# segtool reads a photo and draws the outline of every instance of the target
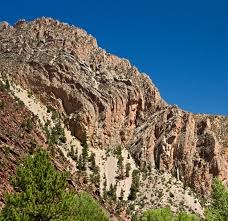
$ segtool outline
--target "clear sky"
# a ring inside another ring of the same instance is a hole
[[[109,52],[128,59],[141,71],[147,73],[159,89],[162,96],[165,100],[171,104],[175,104],[184,109],[196,113],[207,113],[228,115],[228,0],[222,0],[106,0],[41,0],[37,1],[29,0],[11,1],[2,1],[0,7],[0,21],[6,20],[13,25],[18,18],[32,19],[43,16],[52,17],[85,29],[91,34],[97,38],[98,44]]]

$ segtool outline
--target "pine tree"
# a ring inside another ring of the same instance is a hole
[[[106,221],[108,220],[99,206],[87,193],[81,193],[77,195],[70,191],[66,191],[67,179],[67,174],[56,171],[49,158],[47,152],[39,150],[35,155],[27,157],[22,165],[19,166],[16,172],[16,176],[12,180],[12,185],[14,188],[14,193],[7,194],[5,198],[5,205],[0,215],[0,220],[3,221]]]
[[[77,168],[79,171],[80,173],[83,169],[83,160],[82,155],[80,155],[77,163]]]
[[[97,188],[99,188],[100,184],[100,171],[99,166],[95,166],[93,170],[93,172],[94,173],[90,174],[90,179],[92,183],[94,183]]]
[[[103,197],[106,201],[107,197],[107,180],[105,175],[104,173],[103,180],[104,180],[103,185]]]
[[[111,183],[109,188],[109,192],[108,190],[107,194],[111,200],[116,201],[116,185],[112,186],[114,185]]]
[[[215,178],[212,187],[212,202],[210,207],[206,209],[206,217],[208,221],[228,221],[228,190],[218,178]]]
[[[140,183],[140,175],[138,170],[133,170],[132,175],[132,184],[130,189],[130,193],[128,197],[129,200],[135,200],[136,198],[137,192],[139,191]]]
[[[70,220],[75,214],[75,206],[76,199],[74,195],[70,192],[65,192],[66,184],[67,174],[56,171],[54,167],[51,163],[48,156],[47,152],[40,151],[33,156],[29,156],[25,161],[23,165],[19,166],[17,170],[16,175],[12,180],[12,184],[16,192],[11,194],[7,194],[6,199],[6,204],[2,211],[2,215],[4,218],[4,220],[26,220],[57,220],[55,219],[64,220]]]
[[[128,177],[130,176],[131,165],[129,162],[126,164],[126,173],[125,171],[126,177]]]
[[[86,139],[86,135],[82,145],[83,149],[82,147],[82,170],[85,171],[86,170],[86,166],[88,159],[88,149],[89,151],[88,144]]]
[[[90,167],[93,171],[95,169],[96,165],[95,157],[95,153],[91,153],[90,158],[89,160],[91,165]]]
[[[67,154],[75,161],[77,161],[77,151],[75,151],[74,146],[71,146],[70,152]]]
[[[121,187],[120,197],[119,195],[119,199],[121,202],[124,198],[124,191]]]
[[[123,168],[124,170],[123,165],[123,160],[124,160],[121,154],[120,156],[119,154],[117,164],[118,168],[119,178],[122,179],[123,179],[124,175]]]

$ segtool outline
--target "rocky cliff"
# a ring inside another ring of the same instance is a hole
[[[11,26],[7,22],[0,23],[0,74],[11,82],[20,86],[31,93],[46,106],[50,106],[62,114],[65,126],[70,130],[73,136],[82,141],[86,134],[90,147],[96,149],[113,149],[120,145],[127,150],[135,161],[138,168],[142,170],[150,170],[154,168],[162,172],[168,172],[183,182],[187,186],[194,188],[198,193],[209,195],[212,177],[219,176],[226,183],[228,179],[228,117],[203,115],[196,115],[182,110],[175,106],[168,105],[161,97],[158,90],[146,74],[140,72],[126,60],[110,54],[98,47],[96,40],[83,30],[48,18],[42,18],[29,22],[22,20]]]

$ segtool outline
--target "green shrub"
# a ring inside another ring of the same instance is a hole
[[[104,213],[99,205],[91,196],[84,192],[80,193],[79,193],[77,198],[76,199],[77,203],[76,204],[76,209],[75,211],[76,215],[72,221],[108,221],[108,219]]]
[[[32,98],[33,94],[31,91],[28,91],[27,94],[28,98]]]
[[[171,210],[170,208],[162,208],[158,209],[154,209],[146,211],[139,219],[135,219],[141,221],[199,221],[199,219],[196,215],[190,214],[183,212],[179,213],[175,215]]]
[[[161,209],[157,209],[146,211],[140,219],[140,221],[174,221],[174,219],[172,211],[168,208],[163,208]]]
[[[189,214],[185,212],[180,212],[182,213],[177,214],[174,220],[177,221],[198,221],[200,220],[197,216],[193,214]]]
[[[9,91],[10,89],[10,85],[9,80],[7,80],[4,82],[0,80],[0,91]]]

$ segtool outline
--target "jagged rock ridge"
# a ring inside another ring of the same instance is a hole
[[[106,52],[97,46],[96,40],[85,31],[51,19],[42,18],[30,22],[22,21],[17,22],[13,27],[4,22],[0,26],[0,66],[1,74],[6,76],[25,89],[34,93],[44,104],[52,106],[65,115],[65,124],[71,131],[74,136],[81,140],[86,132],[90,140],[90,145],[96,148],[113,148],[119,145],[123,146],[129,151],[139,167],[143,168],[150,167],[169,172],[173,174],[187,185],[194,187],[198,193],[209,194],[212,178],[218,175],[224,182],[228,180],[228,118],[220,116],[196,115],[181,110],[175,106],[171,106],[162,100],[158,91],[146,74],[142,74],[125,59],[121,59]]]

